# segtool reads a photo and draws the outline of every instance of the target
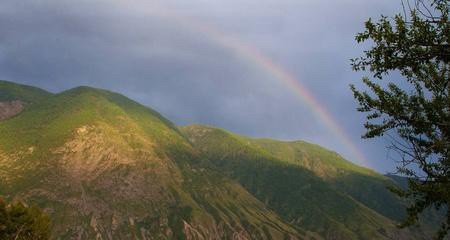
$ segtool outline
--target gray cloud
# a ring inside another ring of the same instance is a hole
[[[356,105],[348,88],[349,83],[358,83],[362,74],[351,72],[348,59],[361,54],[362,46],[355,46],[354,37],[355,33],[362,30],[362,23],[370,16],[389,15],[398,10],[400,2],[384,0],[301,1],[295,0],[247,0],[209,1],[204,0],[112,1],[27,0],[21,1],[7,0],[0,3],[0,78],[39,86],[56,92],[80,85],[88,85],[117,91],[156,109],[178,124],[203,123],[214,125],[252,136],[288,139],[306,139],[333,149],[352,160],[351,153],[289,88],[276,80],[267,72],[196,29],[190,29],[179,19],[188,18],[212,26],[223,35],[241,39],[243,43],[253,46],[287,69],[319,99],[348,133],[357,146],[367,155],[371,166],[381,171],[392,170],[394,165],[386,160],[383,141],[369,142],[361,140],[363,116],[355,111]],[[173,17],[174,12],[181,18]]]

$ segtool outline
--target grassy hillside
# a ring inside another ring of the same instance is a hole
[[[385,185],[394,183],[390,179],[371,170],[352,164],[333,152],[302,141],[284,142],[268,139],[252,139],[215,128],[196,125],[179,128],[156,112],[117,93],[88,87],[78,87],[55,95],[36,88],[0,81],[0,101],[20,101],[26,103],[25,110],[0,122],[0,195],[10,200],[20,199],[43,208],[52,217],[52,237],[63,239],[327,239],[422,239],[422,232],[395,229],[395,221],[403,215],[403,204],[385,189]]]
[[[291,164],[296,164],[304,167],[314,172],[315,174],[324,178],[333,178],[337,176],[345,174],[345,172],[351,172],[380,178],[384,178],[371,169],[363,168],[344,159],[337,153],[326,149],[318,145],[302,141],[281,141],[270,139],[253,139],[242,136],[238,136],[244,141],[248,141],[258,147],[267,151],[281,160]]]
[[[80,87],[39,100],[25,111],[16,117],[0,122],[0,194],[9,199],[21,199],[40,206],[50,214],[53,222],[53,236],[64,239],[92,239],[98,237],[105,239],[203,239],[263,239],[306,238],[315,234],[291,226],[280,218],[238,184],[217,172],[197,165],[199,157],[196,152],[171,122],[152,110],[116,93],[85,87]],[[15,92],[16,97],[21,95]]]
[[[0,80],[0,102],[5,101],[21,100],[27,103],[33,103],[41,101],[52,95],[52,94],[42,89],[30,86],[14,83],[6,81]]]
[[[327,238],[338,239],[386,239],[390,237],[410,239],[412,235],[407,231],[398,231],[394,226],[395,214],[402,214],[403,208],[400,202],[385,189],[385,185],[389,180],[373,171],[359,167],[341,158],[337,154],[316,146],[302,142],[281,142],[267,139],[259,140],[236,135],[220,129],[196,125],[181,128],[182,130],[198,150],[214,165],[229,176],[237,180],[250,192],[285,219],[297,225],[320,233]],[[398,209],[393,208],[398,205]],[[387,208],[386,212],[383,207]]]
[[[369,169],[358,166],[346,160],[336,153],[314,144],[307,143],[302,141],[295,141],[289,142],[266,139],[251,139],[247,138],[247,141],[267,151],[280,160],[294,165],[298,165],[310,170],[330,184],[336,189],[349,195],[368,207],[389,218],[399,221],[405,216],[405,208],[403,203],[393,194],[387,188],[387,186],[396,184],[392,180]]]

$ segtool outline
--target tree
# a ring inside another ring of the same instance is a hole
[[[407,190],[396,189],[393,191],[402,197],[410,200],[411,204],[407,208],[407,219],[400,225],[404,227],[417,223],[420,213],[429,208],[435,208],[446,213],[446,218],[435,238],[443,239],[450,229],[450,98],[449,67],[450,51],[449,46],[450,28],[448,16],[449,12],[449,0],[402,0],[403,11],[392,18],[383,16],[376,22],[370,19],[365,24],[365,31],[357,34],[356,39],[357,43],[368,42],[373,44],[361,57],[352,59],[352,66],[355,71],[368,71],[373,76],[362,78],[367,90],[358,90],[354,85],[350,86],[359,104],[358,111],[366,113],[365,132],[362,138],[386,137],[390,143],[389,148],[397,154],[398,172],[410,179]],[[397,72],[402,76],[395,79]]]
[[[50,236],[50,218],[37,207],[28,207],[20,202],[14,203],[7,205],[5,201],[0,198],[0,240],[47,240]]]

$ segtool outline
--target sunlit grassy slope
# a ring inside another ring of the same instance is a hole
[[[39,100],[29,108],[13,118],[0,122],[0,194],[8,198],[18,198],[42,207],[52,216],[54,237],[65,239],[93,239],[99,236],[104,239],[203,239],[249,239],[262,239],[305,238],[314,234],[292,226],[279,217],[237,183],[214,170],[209,170],[195,163],[200,162],[196,152],[171,122],[152,110],[116,93],[85,87],[79,87],[59,94],[51,95]],[[22,85],[16,85],[14,95],[10,94],[8,100],[27,98],[20,95]]]
[[[403,219],[405,214],[403,204],[386,187],[395,184],[392,180],[370,169],[358,166],[346,160],[336,153],[314,144],[301,141],[286,142],[267,139],[248,139],[250,142],[267,151],[282,161],[307,168],[330,184],[338,190],[345,193],[381,214],[392,219],[397,220]]]
[[[285,219],[297,225],[316,231],[329,238],[346,239],[372,239],[387,238],[394,236],[398,238],[412,238],[411,233],[402,232],[394,229],[394,222],[402,217],[404,213],[404,206],[397,198],[386,189],[387,185],[394,184],[391,180],[371,170],[357,166],[347,161],[335,153],[315,145],[299,141],[293,142],[285,142],[267,139],[253,139],[231,133],[227,131],[207,126],[194,125],[181,128],[196,148],[215,166],[229,176],[238,181],[250,192]]]
[[[335,153],[304,142],[283,142],[267,139],[253,139],[211,127],[197,126],[179,128],[156,112],[117,93],[88,87],[78,87],[55,95],[39,89],[7,82],[0,82],[0,102],[18,100],[29,103],[23,111],[11,118],[0,122],[0,195],[10,199],[14,198],[37,204],[51,215],[53,222],[53,236],[62,239],[92,239],[99,236],[104,239],[358,239],[420,239],[421,233],[397,230],[393,224],[403,213],[402,204],[383,187],[391,181],[371,170],[357,166],[343,159]]]
[[[52,94],[42,89],[30,86],[18,84],[6,81],[0,80],[0,102],[3,101],[19,100],[23,101],[27,103],[33,103],[38,102],[52,95]]]

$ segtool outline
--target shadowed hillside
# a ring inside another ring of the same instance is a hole
[[[404,216],[404,206],[395,196],[386,189],[387,184],[395,184],[391,180],[368,169],[360,167],[345,160],[337,154],[315,145],[300,141],[292,142],[285,142],[267,139],[253,139],[238,135],[216,128],[198,125],[182,127],[183,131],[197,149],[205,155],[215,167],[239,182],[250,192],[285,219],[299,226],[319,232],[328,239],[381,239],[385,238],[410,239],[413,235],[419,238],[422,234],[418,231],[400,230],[396,229],[395,222]]]
[[[79,87],[41,100],[13,118],[0,122],[0,194],[8,198],[22,199],[28,202],[37,203],[50,214],[53,224],[53,236],[65,239],[92,239],[98,237],[105,239],[186,239],[264,239],[303,238],[309,234],[283,221],[237,183],[214,171],[209,171],[193,165],[198,157],[192,147],[170,122],[154,111],[118,94],[86,87]],[[17,94],[10,99],[21,99]]]
[[[51,96],[51,93],[41,89],[29,86],[17,84],[5,81],[0,80],[0,120],[4,120],[12,117],[18,114],[24,110],[28,106],[47,98],[47,97]]]
[[[394,222],[403,216],[403,204],[385,189],[385,185],[394,183],[386,177],[348,162],[335,153],[305,142],[283,142],[267,139],[252,139],[212,127],[194,126],[179,128],[158,113],[117,93],[88,87],[78,87],[55,95],[36,88],[0,81],[0,103],[9,108],[9,116],[0,121],[0,195],[9,200],[20,200],[40,206],[52,218],[52,237],[63,239],[318,239],[423,239],[420,230],[397,230]],[[11,112],[11,107],[18,102],[22,104],[19,110]]]

